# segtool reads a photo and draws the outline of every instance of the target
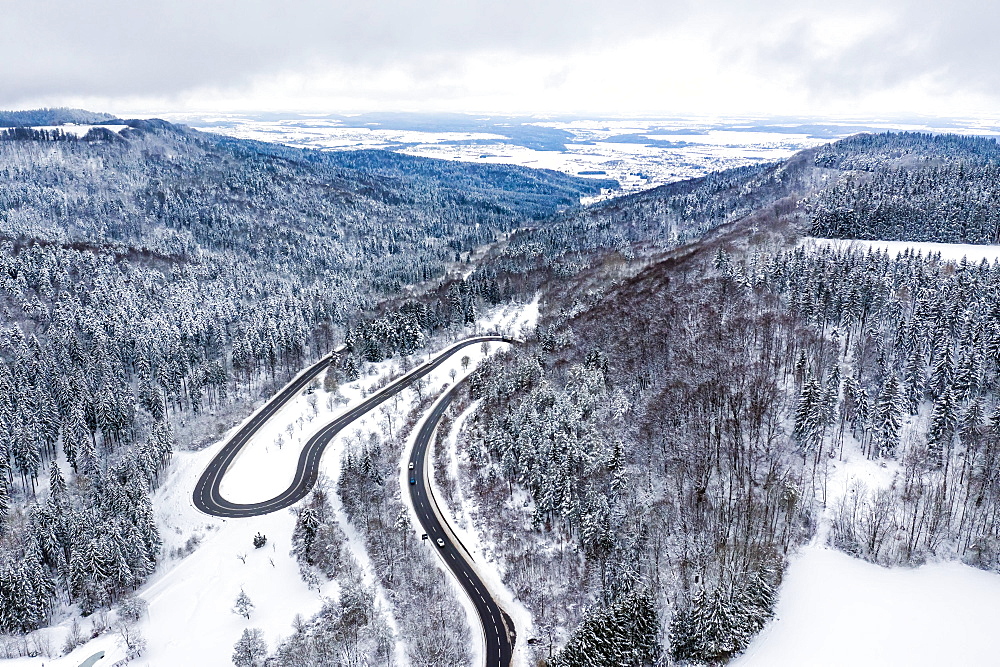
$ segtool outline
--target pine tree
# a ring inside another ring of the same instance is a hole
[[[939,396],[953,386],[954,367],[951,348],[945,338],[935,356],[935,361],[930,380],[929,386],[935,397]]]
[[[910,414],[916,414],[920,402],[923,398],[925,387],[925,379],[924,372],[925,364],[924,355],[919,346],[915,345],[909,353],[904,373],[906,397]]]
[[[635,667],[652,664],[660,651],[657,639],[659,624],[652,596],[648,591],[632,591],[607,607],[600,607],[588,610],[580,626],[575,630],[564,648],[552,661],[552,667],[588,667],[592,665],[612,665],[624,667]]]
[[[249,620],[252,611],[255,605],[253,603],[243,590],[242,588],[234,603],[233,612],[243,616]]]
[[[344,375],[347,381],[350,382],[357,380],[359,376],[359,370],[355,359],[353,355],[347,355],[343,363],[343,369]]]
[[[50,465],[50,476],[49,493],[54,506],[61,511],[65,511],[69,504],[67,486],[57,462],[53,460]]]
[[[898,445],[903,412],[905,408],[899,390],[899,384],[895,374],[891,373],[887,375],[875,409],[875,435],[874,442],[878,448],[878,455],[885,457],[892,456],[895,452]]]
[[[316,510],[311,506],[307,506],[299,510],[292,536],[292,553],[301,564],[314,565],[313,546],[320,524]]]
[[[814,377],[809,377],[804,384],[796,409],[794,418],[793,437],[803,453],[811,451],[815,448],[821,436],[823,424],[822,412],[823,404],[823,391],[818,379]]]
[[[953,389],[949,388],[941,394],[935,404],[928,433],[928,453],[932,463],[937,466],[943,465],[946,456],[956,432],[958,424],[958,408]]]

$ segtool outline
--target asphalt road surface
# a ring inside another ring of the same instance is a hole
[[[258,430],[286,403],[301,391],[330,364],[332,357],[328,356],[316,363],[276,395],[233,436],[207,466],[196,486],[193,497],[194,506],[207,514],[227,518],[260,516],[288,507],[305,497],[316,483],[321,457],[327,445],[349,424],[407,387],[442,364],[450,357],[465,347],[484,342],[515,342],[502,336],[488,335],[464,340],[444,350],[433,359],[411,371],[372,395],[366,400],[325,426],[308,441],[300,454],[293,480],[287,489],[271,499],[249,504],[234,503],[223,498],[219,489],[223,477],[242,449]]]
[[[413,470],[407,469],[411,501],[428,539],[423,543],[438,551],[440,556],[470,598],[480,618],[485,640],[485,663],[487,667],[506,667],[510,665],[515,634],[513,622],[493,599],[472,565],[471,557],[450,530],[438,511],[427,481],[430,474],[427,465],[427,450],[439,422],[453,399],[460,382],[438,400],[418,433],[410,458],[414,465]],[[444,546],[439,546],[439,538]]]

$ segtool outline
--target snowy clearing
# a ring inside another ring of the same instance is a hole
[[[915,569],[898,568],[886,569],[826,547],[808,546],[793,559],[780,590],[775,618],[733,664],[738,667],[827,666],[879,666],[940,667],[946,665],[995,665],[1000,651],[1000,636],[996,631],[994,613],[1000,594],[1000,576],[956,563],[931,564]]]
[[[831,515],[838,501],[860,484],[870,489],[891,487],[899,472],[900,463],[866,459],[856,441],[847,434],[841,460],[830,460],[827,482],[827,503],[812,541],[791,558],[779,590],[775,616],[740,656],[731,663],[737,667],[826,666],[930,667],[995,664],[1000,651],[1000,636],[995,631],[992,612],[1000,595],[1000,575],[975,569],[957,562],[932,563],[918,568],[887,568],[861,560],[826,545],[830,531]],[[926,414],[907,418],[903,428],[903,439],[913,432],[927,432]],[[924,246],[938,246],[947,244],[916,244]]]
[[[807,237],[801,240],[800,245],[810,247],[854,248],[864,251],[871,249],[887,252],[893,257],[908,250],[919,252],[925,257],[934,254],[940,254],[942,260],[958,263],[964,258],[971,262],[977,263],[984,259],[991,262],[1000,258],[1000,245],[953,244],[949,243],[893,241],[850,240]]]

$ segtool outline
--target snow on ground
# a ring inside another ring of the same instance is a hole
[[[191,501],[192,491],[203,470],[236,429],[210,447],[197,452],[176,451],[166,477],[152,499],[164,545],[158,570],[136,594],[148,601],[148,616],[137,625],[149,647],[132,665],[192,664],[223,665],[231,663],[232,647],[245,627],[261,627],[270,647],[292,632],[291,623],[297,613],[307,617],[321,610],[323,596],[335,595],[338,589],[336,582],[329,582],[319,591],[310,591],[299,577],[298,565],[289,553],[294,517],[289,509],[250,519],[220,519],[197,512]],[[90,641],[62,659],[45,659],[46,666],[75,666],[98,650],[108,652],[101,664],[111,664],[125,656],[112,632]],[[248,620],[232,612],[233,603],[242,588],[256,606]],[[302,416],[306,402],[301,395],[292,408],[280,411],[278,422],[294,422]],[[69,625],[69,618],[52,631],[54,647],[60,647]],[[265,547],[255,550],[252,540],[258,531],[268,538]],[[39,659],[24,659],[7,663],[37,665]],[[84,618],[80,625],[88,631],[91,623]],[[257,472],[267,472],[262,465]]]
[[[308,590],[299,577],[297,562],[288,554],[294,518],[287,510],[248,520],[223,520],[201,514],[191,505],[191,493],[196,480],[224,441],[203,451],[175,453],[168,475],[153,500],[165,546],[158,572],[136,593],[149,602],[148,615],[137,627],[148,642],[148,650],[130,665],[229,665],[233,646],[245,627],[260,627],[272,648],[280,636],[291,634],[291,624],[296,612],[308,617],[321,608],[321,593]],[[44,659],[45,665],[74,667],[96,651],[107,651],[106,657],[97,664],[111,664],[125,656],[112,632],[90,641],[63,658]],[[248,620],[231,612],[232,605],[242,588],[256,606]],[[171,551],[182,547],[194,537],[194,552],[178,559],[171,558]],[[53,646],[58,649],[69,626],[68,619],[53,631]],[[252,540],[258,530],[269,538],[263,549],[254,549]],[[41,658],[9,661],[13,665],[38,665]],[[320,592],[327,595],[335,594],[337,585],[330,583]],[[90,629],[90,620],[80,622],[85,631]]]
[[[265,424],[243,448],[220,484],[220,493],[228,500],[239,503],[249,503],[277,496],[291,484],[301,449],[300,444],[304,444],[313,434],[332,419],[334,412],[342,412],[343,408],[334,404],[325,392],[314,391],[301,394],[292,399],[270,420]],[[343,393],[345,397],[356,398],[357,388],[347,387]],[[313,383],[318,387],[322,376]]]
[[[929,667],[996,664],[1000,649],[1000,637],[993,626],[993,611],[1000,596],[1000,575],[982,571],[955,562],[935,563],[916,568],[883,568],[826,546],[831,513],[838,502],[858,483],[870,489],[890,487],[900,469],[898,462],[883,463],[865,458],[854,439],[847,435],[842,460],[832,461],[827,481],[828,501],[813,540],[791,558],[780,588],[775,617],[732,664],[736,667],[830,666]],[[926,429],[926,415],[908,419],[902,432],[905,439],[912,430]]]
[[[522,305],[501,307],[494,309],[476,322],[475,329],[477,334],[497,333],[520,340],[536,327],[539,315],[539,298],[537,294],[532,301]]]
[[[925,257],[934,254],[940,254],[942,260],[959,263],[964,258],[973,263],[979,263],[983,258],[991,262],[1000,258],[1000,245],[953,244],[949,243],[894,241],[849,240],[808,237],[801,240],[800,245],[816,247],[855,248],[862,250],[876,249],[888,253],[893,257],[908,250],[919,252]]]
[[[294,518],[291,508],[251,519],[222,519],[201,514],[191,503],[192,490],[204,469],[236,429],[232,429],[222,440],[198,452],[176,452],[163,483],[154,496],[154,507],[164,544],[160,568],[137,593],[149,603],[148,616],[137,625],[149,647],[132,665],[229,665],[233,646],[245,627],[261,627],[271,650],[290,633],[296,613],[306,618],[320,610],[323,598],[337,595],[338,582],[326,582],[319,591],[309,589],[300,577],[296,560],[289,554]],[[365,376],[339,387],[339,395],[323,392],[321,380],[292,400],[250,441],[223,481],[222,495],[238,503],[268,499],[288,487],[301,448],[313,433],[371,393],[377,382],[402,374],[398,359],[367,365]],[[416,399],[408,390],[353,424],[327,447],[320,473],[333,483],[338,479],[342,454],[349,441],[362,432],[399,428]],[[495,309],[455,338],[463,338],[477,333],[498,332],[513,336],[524,335],[538,317],[537,299],[529,304]],[[98,664],[111,664],[125,656],[113,633],[106,633],[60,658],[26,658],[4,662],[15,667],[44,664],[54,667],[75,667],[99,650],[107,654]],[[343,515],[337,495],[333,494],[334,508],[366,583],[375,587],[377,604],[394,632],[397,627],[384,591],[379,588],[361,538]],[[428,376],[427,391],[434,391],[451,382],[451,371],[458,377],[474,369],[484,356],[483,345],[470,346]],[[256,606],[248,620],[232,612],[233,602],[242,589]],[[56,652],[62,645],[72,619],[68,618],[45,632]],[[251,540],[258,531],[269,538],[263,549],[255,549]],[[396,663],[404,667],[407,663],[402,642],[396,642]],[[487,355],[507,344],[491,343]],[[91,621],[82,618],[81,628],[88,633]],[[471,358],[467,370],[462,367],[463,356]],[[435,354],[428,352],[413,364]]]
[[[882,568],[829,548],[810,546],[795,557],[787,571],[776,610],[776,618],[755,640],[743,655],[732,663],[735,667],[813,667],[872,666],[943,667],[947,665],[996,665],[1000,654],[1000,634],[996,633],[995,611],[1000,595],[1000,576],[956,563],[937,563],[915,568]]]

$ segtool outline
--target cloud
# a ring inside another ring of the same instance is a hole
[[[935,102],[941,108],[1000,100],[1000,71],[994,67],[1000,47],[991,37],[1000,25],[1000,7],[964,0],[949,3],[947,10],[926,0],[846,1],[788,0],[622,0],[612,3],[589,0],[367,0],[284,0],[173,0],[169,2],[36,0],[30,3],[4,3],[4,39],[0,44],[0,107],[85,100],[115,108],[143,106],[272,108],[338,110],[349,107],[446,109],[655,111],[751,109],[775,113],[862,107],[907,109]]]
[[[1000,43],[993,37],[1000,26],[1000,5],[967,0],[953,0],[946,5],[919,0],[900,2],[860,3],[790,8],[784,20],[771,21],[768,26],[757,26],[766,37],[744,41],[733,50],[755,70],[779,73],[792,85],[806,92],[818,105],[839,99],[853,104],[871,98],[883,98],[893,94],[916,103],[931,104],[945,102],[940,96],[995,104],[1000,96],[1000,71],[994,65],[1000,55]]]
[[[201,86],[246,83],[257,77],[317,63],[378,67],[414,58],[455,57],[496,49],[521,53],[554,53],[643,30],[629,25],[632,16],[644,15],[660,21],[675,13],[685,3],[626,0],[619,4],[620,17],[608,16],[611,8],[594,0],[508,1],[480,0],[389,0],[384,2],[292,0],[275,1],[243,0],[144,2],[117,0],[93,3],[61,0],[40,0],[29,3],[5,3],[3,20],[5,37],[0,48],[0,77],[4,99],[54,92],[68,94],[123,94],[174,93]]]

